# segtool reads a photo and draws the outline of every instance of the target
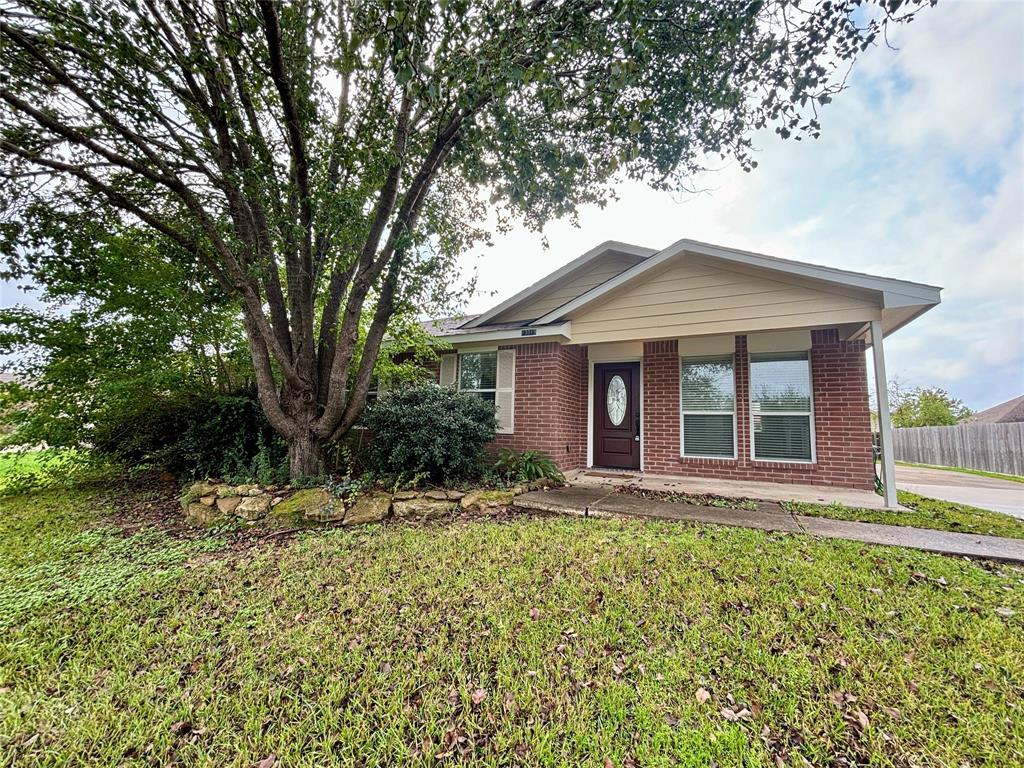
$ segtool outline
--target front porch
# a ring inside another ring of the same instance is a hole
[[[647,490],[750,499],[774,502],[802,502],[818,504],[838,503],[850,507],[866,509],[886,509],[885,499],[872,491],[835,486],[802,485],[755,481],[743,481],[705,477],[667,475],[598,469],[581,469],[566,473],[566,480],[570,486],[589,488],[612,488],[626,484],[638,486]]]

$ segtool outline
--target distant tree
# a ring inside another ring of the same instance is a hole
[[[362,412],[381,345],[393,316],[451,288],[458,254],[487,236],[480,223],[493,212],[502,226],[515,214],[534,227],[613,197],[615,179],[641,179],[660,189],[680,189],[712,159],[733,155],[746,170],[754,167],[750,134],[770,126],[784,139],[818,136],[818,110],[840,90],[849,64],[894,22],[908,21],[928,0],[802,2],[795,0],[332,0],[0,0],[0,245],[8,255],[47,246],[49,222],[70,212],[112,211],[128,224],[144,223],[190,259],[197,259],[240,309],[259,397],[268,420],[287,442],[293,477],[320,472],[325,444],[344,436]]]
[[[971,409],[964,405],[962,401],[954,398],[943,389],[937,387],[921,388],[906,388],[895,378],[889,385],[892,426],[897,427],[948,426],[956,424],[973,414]]]

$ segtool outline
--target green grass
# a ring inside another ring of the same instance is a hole
[[[41,487],[72,487],[88,482],[95,482],[110,479],[112,468],[101,463],[85,452],[73,450],[44,449],[0,453],[0,495],[20,494]]]
[[[0,453],[0,492],[4,489],[13,478],[21,476],[32,477],[40,475],[43,469],[39,451],[13,452]]]
[[[567,518],[473,519],[420,527],[402,524],[311,532],[293,540],[271,539],[246,549],[222,548],[220,539],[185,541],[157,528],[123,541],[94,509],[98,496],[40,493],[0,501],[0,567],[4,576],[39,598],[0,631],[0,765],[253,765],[273,754],[285,766],[353,765],[736,766],[874,765],[879,766],[1005,766],[1024,762],[1024,570],[910,551],[712,526]]]
[[[945,471],[976,475],[990,478],[999,479],[1020,483],[1024,483],[1024,477],[1017,475],[999,473],[967,468],[940,466],[896,461],[896,466],[912,467],[932,469],[936,469]]]
[[[907,510],[894,510],[854,508],[835,503],[826,505],[801,502],[783,502],[782,507],[797,514],[835,519],[915,527],[937,530],[988,535],[1024,539],[1024,520],[1008,515],[953,502],[928,498],[904,491],[898,491],[898,501]]]

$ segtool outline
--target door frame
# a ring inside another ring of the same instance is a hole
[[[641,427],[640,432],[640,472],[645,471],[644,440],[644,434],[646,430],[646,424],[644,414],[644,364],[642,356],[617,355],[606,359],[601,355],[596,359],[588,354],[588,365],[587,388],[588,396],[587,419],[587,452],[586,465],[588,469],[594,467],[593,458],[594,394],[594,369],[595,363],[605,364],[628,363],[639,363],[640,367],[639,376],[640,380],[639,393]]]

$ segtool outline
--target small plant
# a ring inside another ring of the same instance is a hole
[[[507,484],[519,482],[534,482],[540,480],[549,480],[560,483],[564,481],[564,477],[557,465],[551,457],[541,452],[530,450],[519,452],[508,449],[500,449],[494,464],[494,473]]]

